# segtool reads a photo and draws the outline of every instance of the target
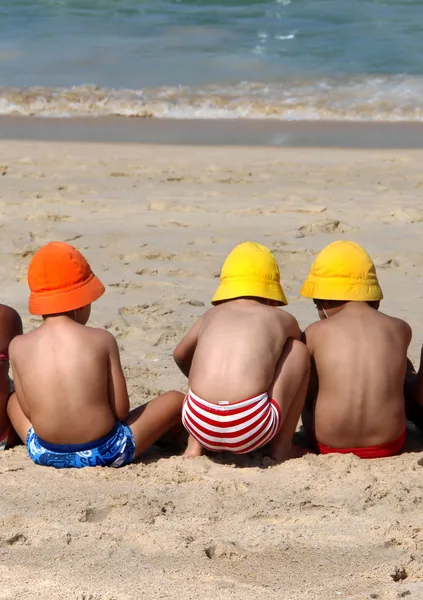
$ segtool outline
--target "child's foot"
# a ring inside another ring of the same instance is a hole
[[[194,438],[190,435],[188,439],[188,444],[185,452],[183,456],[187,458],[189,458],[198,457],[202,455],[202,451],[203,449],[200,443]]]

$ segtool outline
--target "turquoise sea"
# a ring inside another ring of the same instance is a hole
[[[57,116],[78,115],[117,115],[155,117],[174,117],[384,120],[423,120],[423,0],[18,0],[0,0],[0,114]]]

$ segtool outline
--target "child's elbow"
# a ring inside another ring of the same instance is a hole
[[[129,400],[128,398],[127,402],[123,403],[116,407],[116,417],[118,421],[124,421],[128,418],[130,410],[130,405]]]

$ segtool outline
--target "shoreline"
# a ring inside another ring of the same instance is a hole
[[[407,122],[323,121],[294,121],[243,119],[149,119],[126,117],[112,117],[56,118],[40,117],[0,116],[0,140],[83,142],[205,146],[247,146],[367,149],[423,149],[423,123]]]

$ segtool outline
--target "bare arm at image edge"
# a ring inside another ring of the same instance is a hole
[[[130,406],[126,382],[121,363],[120,358],[118,345],[114,337],[110,335],[109,350],[108,379],[108,392],[110,405],[117,420],[122,421],[128,417]]]
[[[26,418],[30,420],[30,414],[28,406],[26,402],[20,382],[19,376],[14,364],[13,358],[15,345],[13,342],[10,344],[9,351],[10,359],[12,368],[12,372],[15,390],[17,400],[20,407]]]

